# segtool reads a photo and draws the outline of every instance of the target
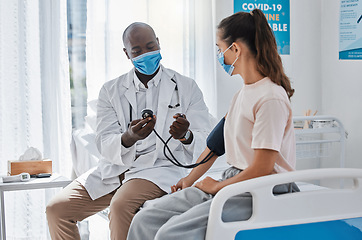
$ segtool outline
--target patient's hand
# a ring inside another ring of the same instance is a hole
[[[205,192],[210,194],[214,195],[220,190],[219,185],[220,182],[210,177],[207,177],[201,181],[196,183],[195,186],[196,187]]]
[[[181,179],[180,179],[178,183],[175,185],[171,186],[171,192],[173,193],[179,190],[180,188],[181,190],[186,188],[192,186],[193,182],[188,180],[188,179],[189,178],[185,177]]]

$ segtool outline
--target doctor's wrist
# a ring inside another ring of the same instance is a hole
[[[128,148],[134,145],[137,141],[137,139],[132,138],[130,134],[129,134],[128,131],[124,132],[121,136],[121,144],[126,148]]]
[[[191,144],[191,143],[193,140],[193,134],[191,130],[189,128],[183,138],[179,139],[179,141],[180,141],[184,144]]]

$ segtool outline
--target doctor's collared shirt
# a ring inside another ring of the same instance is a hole
[[[135,72],[134,74],[133,83],[136,89],[136,93],[137,109],[136,108],[137,115],[135,119],[131,119],[133,120],[142,118],[141,111],[146,108],[152,110],[157,117],[157,110],[159,93],[160,89],[159,89],[162,73],[162,68],[160,68],[158,72],[147,84],[148,88],[146,88],[144,84],[140,81]],[[153,158],[156,148],[156,136],[153,131],[149,136],[142,140],[137,141],[136,146],[136,159],[140,158]]]

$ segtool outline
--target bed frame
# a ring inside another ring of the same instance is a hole
[[[330,239],[362,239],[362,169],[332,168],[334,169],[318,169],[304,170],[277,174],[253,179],[230,185],[219,191],[214,198],[211,205],[206,236],[206,240],[253,239]],[[295,193],[276,196],[272,194],[272,190],[275,185],[292,182],[302,182],[321,179],[352,179],[353,187],[335,189],[319,187],[311,191],[303,191]],[[251,218],[245,221],[231,222],[223,222],[221,218],[222,209],[226,201],[231,197],[246,192],[251,192],[253,199],[253,212]]]

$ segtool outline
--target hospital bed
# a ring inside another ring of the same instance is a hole
[[[206,240],[235,239],[276,239],[280,240],[289,239],[304,239],[315,240],[326,239],[330,240],[339,239],[362,239],[362,169],[339,169],[314,169],[283,173],[253,179],[227,186],[217,193],[211,205],[206,236]],[[248,220],[235,222],[223,222],[221,217],[224,204],[229,198],[247,192],[251,193],[253,201],[253,208],[252,215]],[[274,186],[285,183],[297,182],[300,187],[304,182],[318,179],[350,179],[353,183],[351,187],[339,188],[331,188],[319,187],[309,184],[304,184],[309,190],[303,189],[299,192],[275,196],[272,192]]]

